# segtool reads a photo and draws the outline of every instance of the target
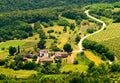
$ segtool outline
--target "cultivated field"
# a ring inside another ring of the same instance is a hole
[[[116,56],[118,56],[120,60],[120,48],[119,50],[120,44],[120,24],[118,23],[112,23],[114,24],[110,24],[108,27],[107,25],[107,29],[99,33],[89,37],[88,39],[99,42],[107,46],[110,50],[114,52]]]

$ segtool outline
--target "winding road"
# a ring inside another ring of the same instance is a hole
[[[83,37],[78,44],[80,50],[77,52],[83,52],[84,47],[83,46],[82,44],[84,40],[90,36],[98,33],[102,31],[106,28],[106,24],[102,21],[90,15],[89,14],[89,10],[86,10],[85,12],[88,17],[99,22],[103,24],[101,29],[91,34],[89,34]]]

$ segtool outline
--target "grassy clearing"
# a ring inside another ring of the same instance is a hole
[[[73,53],[74,54],[69,57],[67,57],[69,58],[64,60],[70,61],[69,60],[73,60],[74,63],[74,59],[78,61],[78,64],[76,65],[69,63],[63,63],[63,64],[60,70],[63,72],[64,71],[69,72],[67,71],[78,72],[83,72],[87,71],[88,67],[88,65],[90,62],[89,58],[88,60],[87,57],[84,55]],[[71,59],[71,58],[72,58],[73,59]]]
[[[16,76],[18,78],[26,78],[33,74],[37,74],[37,72],[33,70],[21,70],[15,71],[11,69],[7,69],[3,67],[0,67],[0,73],[4,74],[8,76]]]
[[[64,17],[60,17],[66,20],[70,23],[75,23],[75,20],[69,19]]]
[[[8,53],[4,51],[0,51],[0,59],[5,59],[7,57]]]
[[[120,23],[112,23],[114,24],[109,24],[111,25],[107,26],[107,29],[99,33],[89,37],[88,39],[95,41],[96,41],[103,44],[108,47],[111,51],[115,53],[115,54],[120,60],[120,48],[119,50],[120,42]]]
[[[104,63],[103,59],[102,61],[101,58],[93,54],[92,52],[88,51],[84,51],[85,54],[88,59],[94,62],[97,66],[101,63]]]
[[[113,12],[119,12],[120,10],[120,8],[114,8]]]
[[[18,46],[23,46],[21,45],[25,44],[25,42],[20,40],[11,40],[9,41],[8,41],[0,43],[0,48],[9,48],[11,46],[17,47]]]

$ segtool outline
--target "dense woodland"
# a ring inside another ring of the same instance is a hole
[[[107,2],[111,2],[109,3],[118,1],[120,0],[101,0],[103,1],[97,0],[83,0],[85,1],[81,0],[58,0],[60,1],[56,0],[51,0],[53,1],[49,0],[23,0],[25,1],[17,0],[0,0],[0,6],[1,4],[0,8],[0,12],[12,11],[17,10],[24,10],[35,9],[49,7],[63,6],[67,5],[67,6],[72,4],[76,4],[82,7],[82,6],[94,3],[98,3],[103,2],[101,3]]]

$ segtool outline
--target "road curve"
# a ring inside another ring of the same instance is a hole
[[[106,28],[106,24],[102,21],[90,15],[89,14],[89,10],[86,10],[85,13],[88,17],[99,22],[103,24],[101,29],[91,34],[89,34],[85,36],[82,38],[81,39],[79,43],[78,44],[80,50],[77,52],[83,52],[83,48],[84,48],[82,44],[85,39],[90,36],[98,33],[102,31]]]

